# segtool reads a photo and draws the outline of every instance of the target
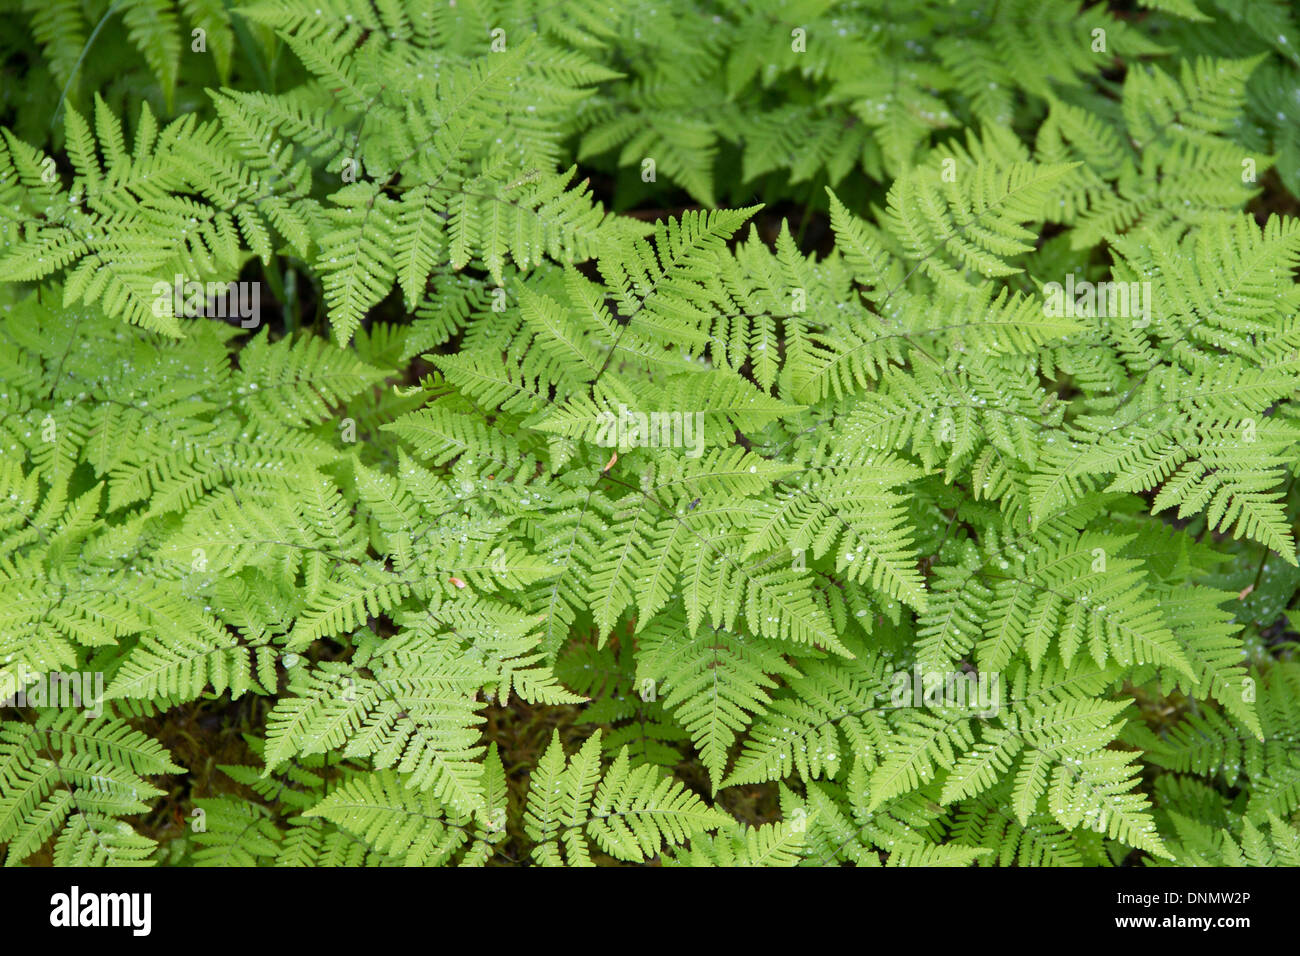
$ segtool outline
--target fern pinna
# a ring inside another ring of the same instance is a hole
[[[8,864],[894,866],[1296,865],[1300,858],[1300,676],[1289,625],[1297,605],[1300,328],[1297,114],[1277,85],[1298,82],[1294,17],[1283,4],[1160,0],[1143,12],[1055,3],[926,2],[882,19],[882,2],[555,4],[261,0],[227,6],[152,2],[16,7],[3,42],[34,49],[31,88],[0,102],[0,451],[0,838]]]

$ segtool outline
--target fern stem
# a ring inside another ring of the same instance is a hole
[[[53,129],[61,111],[71,86],[96,39],[112,14],[116,11],[120,0],[114,0],[95,26],[69,76],[61,93],[56,107],[51,116],[50,128]]]

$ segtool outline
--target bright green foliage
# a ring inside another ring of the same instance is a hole
[[[532,858],[541,865],[591,866],[590,843],[617,860],[639,862],[658,853],[665,843],[674,844],[728,822],[726,815],[703,804],[699,797],[650,766],[632,767],[628,752],[624,749],[602,775],[600,763],[600,732],[595,733],[573,759],[566,761],[557,734],[532,775],[524,817],[525,833],[536,842]]]
[[[0,805],[0,838],[8,847],[7,864],[19,863],[57,833],[53,851],[53,863],[64,866],[137,865],[148,863],[155,841],[141,836],[115,818],[148,810],[146,800],[164,794],[141,776],[181,771],[158,743],[119,720],[105,716],[86,719],[48,709],[32,723],[6,722],[0,728],[0,775],[5,793]]]
[[[1283,3],[1158,0],[1144,16],[1069,2],[722,2],[366,4],[351,0],[35,4],[14,0],[0,43],[41,51],[31,72],[60,89],[0,99],[0,699],[0,836],[8,863],[241,866],[500,865],[866,866],[1295,865],[1300,861],[1300,671],[1294,657],[1300,460],[1299,116],[1300,34]],[[102,700],[57,700],[63,674],[103,676]],[[221,750],[190,728],[221,726]]]

